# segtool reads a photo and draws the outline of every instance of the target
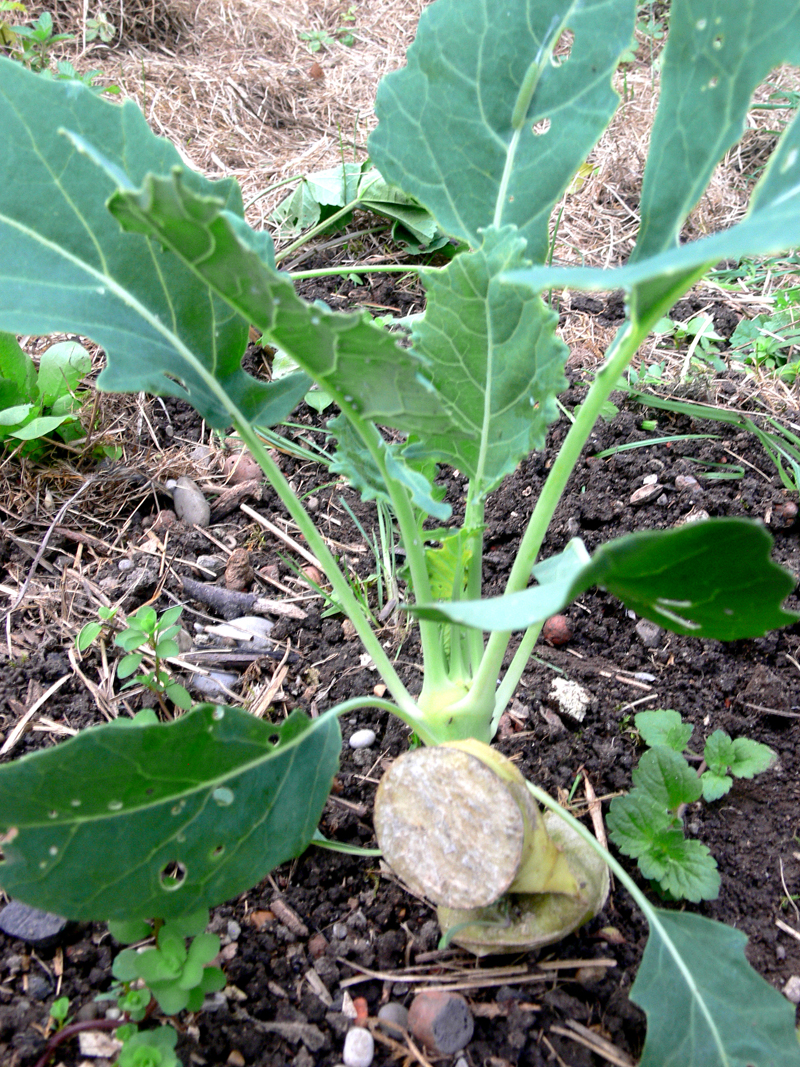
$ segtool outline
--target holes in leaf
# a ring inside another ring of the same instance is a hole
[[[161,870],[159,874],[159,880],[162,887],[165,891],[175,891],[183,884],[187,876],[187,869],[184,864],[177,861],[169,861]]]
[[[268,740],[271,744],[276,745],[280,742],[280,736],[277,734],[273,734],[269,736]]]
[[[180,800],[177,804],[172,807],[171,812],[172,816],[177,816],[181,814],[185,806],[186,802],[185,800]]]
[[[210,852],[209,857],[211,859],[218,859],[224,854],[225,850],[225,846],[222,844],[218,845]]]
[[[58,855],[58,850],[57,846],[53,845],[47,850],[50,856],[54,857]]]
[[[154,792],[154,788],[152,787],[148,787],[145,791],[145,795],[149,796],[153,794]]]
[[[70,802],[71,806],[75,808],[77,808],[81,806],[82,801],[78,798],[73,798]]]
[[[721,49],[723,44],[724,39],[723,35],[719,34],[712,40],[712,47],[716,50]]]
[[[557,67],[565,63],[570,57],[571,52],[574,40],[574,34],[572,30],[564,29],[554,47],[550,62],[552,66]]]
[[[543,118],[535,123],[532,128],[533,134],[539,136],[546,134],[550,128],[551,122],[549,118]]]
[[[48,816],[50,819],[54,819],[58,817],[58,812],[55,810],[51,810],[48,812]]]
[[[107,806],[109,811],[118,811],[122,809],[123,805],[121,801],[117,800],[109,801]]]
[[[718,76],[714,75],[709,81],[707,87],[712,89],[717,87],[719,80]]]
[[[705,29],[707,25],[707,21],[704,17],[696,22],[695,27],[699,32]]]
[[[226,787],[218,787],[212,792],[212,796],[217,805],[223,807],[229,806],[234,801],[234,794],[232,790]]]
[[[225,714],[224,708],[218,706],[213,709],[212,715],[212,719],[219,721],[223,719]]]

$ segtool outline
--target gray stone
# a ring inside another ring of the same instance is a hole
[[[212,671],[207,675],[197,674],[193,675],[192,684],[195,690],[209,701],[226,700],[228,696],[220,686],[230,688],[238,682],[238,675],[232,672]]]
[[[208,570],[217,576],[223,572],[225,567],[225,561],[222,557],[214,555],[204,555],[198,555],[196,562],[198,567]]]
[[[391,1036],[402,1037],[403,1030],[408,1030],[408,1009],[396,1001],[390,1001],[380,1007],[378,1013],[379,1025],[382,1030]]]
[[[202,492],[193,480],[186,476],[181,476],[174,484],[166,483],[172,493],[175,512],[178,518],[183,522],[189,525],[197,525],[204,528],[210,524],[210,506]]]
[[[59,943],[68,925],[68,919],[32,907],[19,901],[11,901],[0,913],[0,929],[10,937],[19,939],[41,948],[52,947]]]
[[[633,506],[640,506],[650,502],[660,495],[662,488],[658,483],[654,484],[646,484],[634,491],[630,498],[630,504]]]
[[[635,628],[637,635],[646,648],[655,648],[659,646],[663,631],[661,627],[649,620],[642,618],[636,624]]]
[[[372,729],[366,728],[355,731],[351,736],[349,740],[349,744],[352,749],[357,749],[369,747],[375,743],[376,739],[376,734]]]

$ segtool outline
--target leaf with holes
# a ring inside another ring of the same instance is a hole
[[[278,727],[238,709],[202,705],[171,723],[140,725],[121,720],[89,730],[60,745],[0,768],[0,840],[4,857],[0,864],[0,886],[10,895],[37,907],[80,920],[171,918],[230,899],[263,879],[276,865],[301,853],[313,836],[338,763],[341,740],[337,719],[325,716],[312,721],[297,711]]]
[[[105,205],[118,183],[78,152],[63,130],[82,131],[97,139],[112,167],[127,182],[140,183],[148,171],[166,173],[183,162],[174,145],[153,135],[139,109],[129,100],[121,106],[102,100],[86,86],[47,81],[0,56],[0,123],[6,135],[0,162],[0,330],[24,334],[73,333],[91,338],[105,349],[109,363],[97,381],[102,389],[177,396],[189,400],[214,427],[227,428],[237,415],[267,423],[286,417],[308,388],[308,380],[300,374],[278,383],[259,382],[240,368],[248,337],[248,322],[214,294],[196,275],[147,236],[123,233]],[[241,221],[242,203],[239,187],[231,178],[214,183],[187,169],[183,179],[197,196],[208,198]]]

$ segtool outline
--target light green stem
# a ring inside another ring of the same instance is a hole
[[[413,265],[398,266],[394,265],[376,265],[370,266],[344,266],[333,268],[302,271],[291,271],[290,275],[293,280],[300,280],[319,277],[345,276],[352,274],[391,273],[412,274],[422,269]]]
[[[546,481],[530,519],[505,588],[506,593],[518,592],[526,587],[547,530],[582,450],[596,423],[603,405],[649,330],[649,324],[635,324],[628,321],[620,330],[609,349],[606,362],[597,375],[564,441]],[[476,688],[493,687],[501,671],[503,659],[511,634],[504,631],[491,634],[474,684]]]
[[[395,713],[416,725],[421,717],[415,702],[400,679],[368,621],[346,578],[310,517],[254,430],[248,423],[237,420],[236,425],[237,432],[261,467],[275,491],[304,536],[310,550],[320,562],[342,608],[353,624],[366,650],[370,655],[399,708]]]
[[[360,201],[356,199],[345,205],[339,210],[316,225],[276,255],[276,266],[295,251],[302,247],[320,233],[327,229],[356,208]]]
[[[525,669],[542,627],[542,622],[533,625],[526,630],[509,666],[496,693],[495,709],[492,720],[491,728],[492,736],[496,733],[502,713],[510,702]]]

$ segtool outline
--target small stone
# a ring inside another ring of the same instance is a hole
[[[455,1067],[469,1067],[468,1061],[463,1057],[459,1057],[454,1066]]]
[[[782,992],[787,999],[794,1004],[800,1004],[800,976],[793,975],[788,980],[783,988]]]
[[[643,485],[653,485],[657,484],[658,480],[658,474],[647,474],[643,479]]]
[[[124,558],[119,560],[117,566],[119,571],[124,572],[131,570],[135,566],[132,560],[128,558]]]
[[[164,508],[153,518],[149,528],[155,533],[172,529],[179,522],[175,510]]]
[[[374,1056],[374,1040],[370,1031],[361,1027],[353,1027],[346,1035],[344,1044],[343,1059],[345,1067],[370,1067]]]
[[[262,469],[249,450],[243,449],[230,455],[224,460],[223,471],[227,478],[228,484],[237,485],[250,480],[261,480],[264,476]]]
[[[0,913],[0,929],[10,937],[19,939],[41,948],[49,948],[57,944],[68,925],[68,919],[32,907],[19,901],[11,901]]]
[[[91,1021],[101,1016],[100,1005],[94,1001],[89,1001],[78,1009],[75,1015],[75,1020],[81,1022]]]
[[[245,1067],[246,1063],[244,1056],[239,1051],[234,1049],[229,1054],[226,1061],[227,1067]]]
[[[220,638],[225,638],[234,640],[238,643],[254,649],[264,649],[269,648],[271,643],[267,638],[274,625],[271,621],[265,618],[256,616],[240,616],[218,625],[206,627],[205,632]]]
[[[637,635],[646,648],[655,648],[660,644],[661,636],[663,632],[662,628],[650,620],[642,618],[636,624],[635,628]]]
[[[542,637],[548,643],[554,646],[564,645],[570,641],[573,635],[573,629],[569,619],[565,616],[560,614],[551,617],[545,621],[542,631]]]
[[[380,1007],[378,1013],[379,1027],[390,1036],[402,1037],[403,1031],[408,1029],[409,1010],[397,1001],[390,1001]]]
[[[172,485],[167,482],[167,488],[171,488],[175,512],[178,518],[188,525],[197,525],[201,527],[207,527],[210,523],[210,507],[202,492],[193,480],[186,476],[182,476]]]
[[[351,736],[349,740],[349,744],[352,749],[368,748],[376,742],[376,735],[373,730],[366,728],[355,731]]]
[[[788,500],[777,504],[768,512],[767,521],[772,528],[780,530],[790,527],[796,521],[798,514],[798,504],[792,501]]]
[[[660,495],[662,488],[657,482],[653,484],[645,484],[633,492],[629,501],[632,506],[640,506],[653,500]]]
[[[209,701],[226,700],[228,696],[221,687],[232,688],[238,681],[238,675],[232,672],[212,671],[207,676],[198,673],[193,676],[192,683],[195,690]]]
[[[215,465],[216,456],[215,452],[209,445],[203,444],[197,444],[190,454],[190,458],[196,466],[202,470],[211,471]]]
[[[227,589],[240,592],[248,591],[255,577],[250,558],[250,554],[245,548],[238,548],[233,550],[228,560],[225,570],[225,585]]]
[[[318,511],[320,506],[319,499],[315,496],[311,496],[307,499],[306,504],[307,510],[312,514]]]
[[[115,1058],[122,1048],[123,1043],[104,1031],[89,1030],[78,1033],[80,1053],[84,1056],[95,1058],[102,1057]]]
[[[693,494],[702,491],[698,481],[693,475],[678,475],[675,479],[675,485],[677,490],[684,491],[689,491]]]
[[[348,928],[344,923],[338,922],[333,924],[331,932],[334,938],[338,940],[344,940],[348,934]]]
[[[442,990],[427,990],[417,995],[412,1002],[409,1012],[409,1027],[413,1035],[431,1051],[446,1054],[452,1054],[464,1048],[472,1038],[474,1027],[474,1022],[466,1000],[458,994]]]
[[[309,953],[313,959],[318,959],[325,955],[329,943],[322,933],[318,932],[309,937],[308,948]]]
[[[27,991],[28,995],[39,1001],[43,1000],[49,997],[53,987],[50,981],[41,975],[36,974],[29,975]]]
[[[345,619],[342,623],[342,633],[345,640],[353,640],[356,636],[356,630],[354,625],[351,620]]]
[[[223,572],[225,565],[225,561],[221,556],[204,554],[198,556],[196,562],[198,567],[202,568],[211,572],[216,576]]]
[[[229,939],[233,942],[238,940],[241,934],[241,926],[236,920],[228,920],[226,927],[226,932]]]
[[[710,516],[707,510],[695,505],[691,510],[675,522],[675,526],[708,520]]]
[[[552,682],[549,695],[555,702],[559,712],[577,722],[582,722],[592,699],[591,694],[576,682],[562,678],[556,678]]]

